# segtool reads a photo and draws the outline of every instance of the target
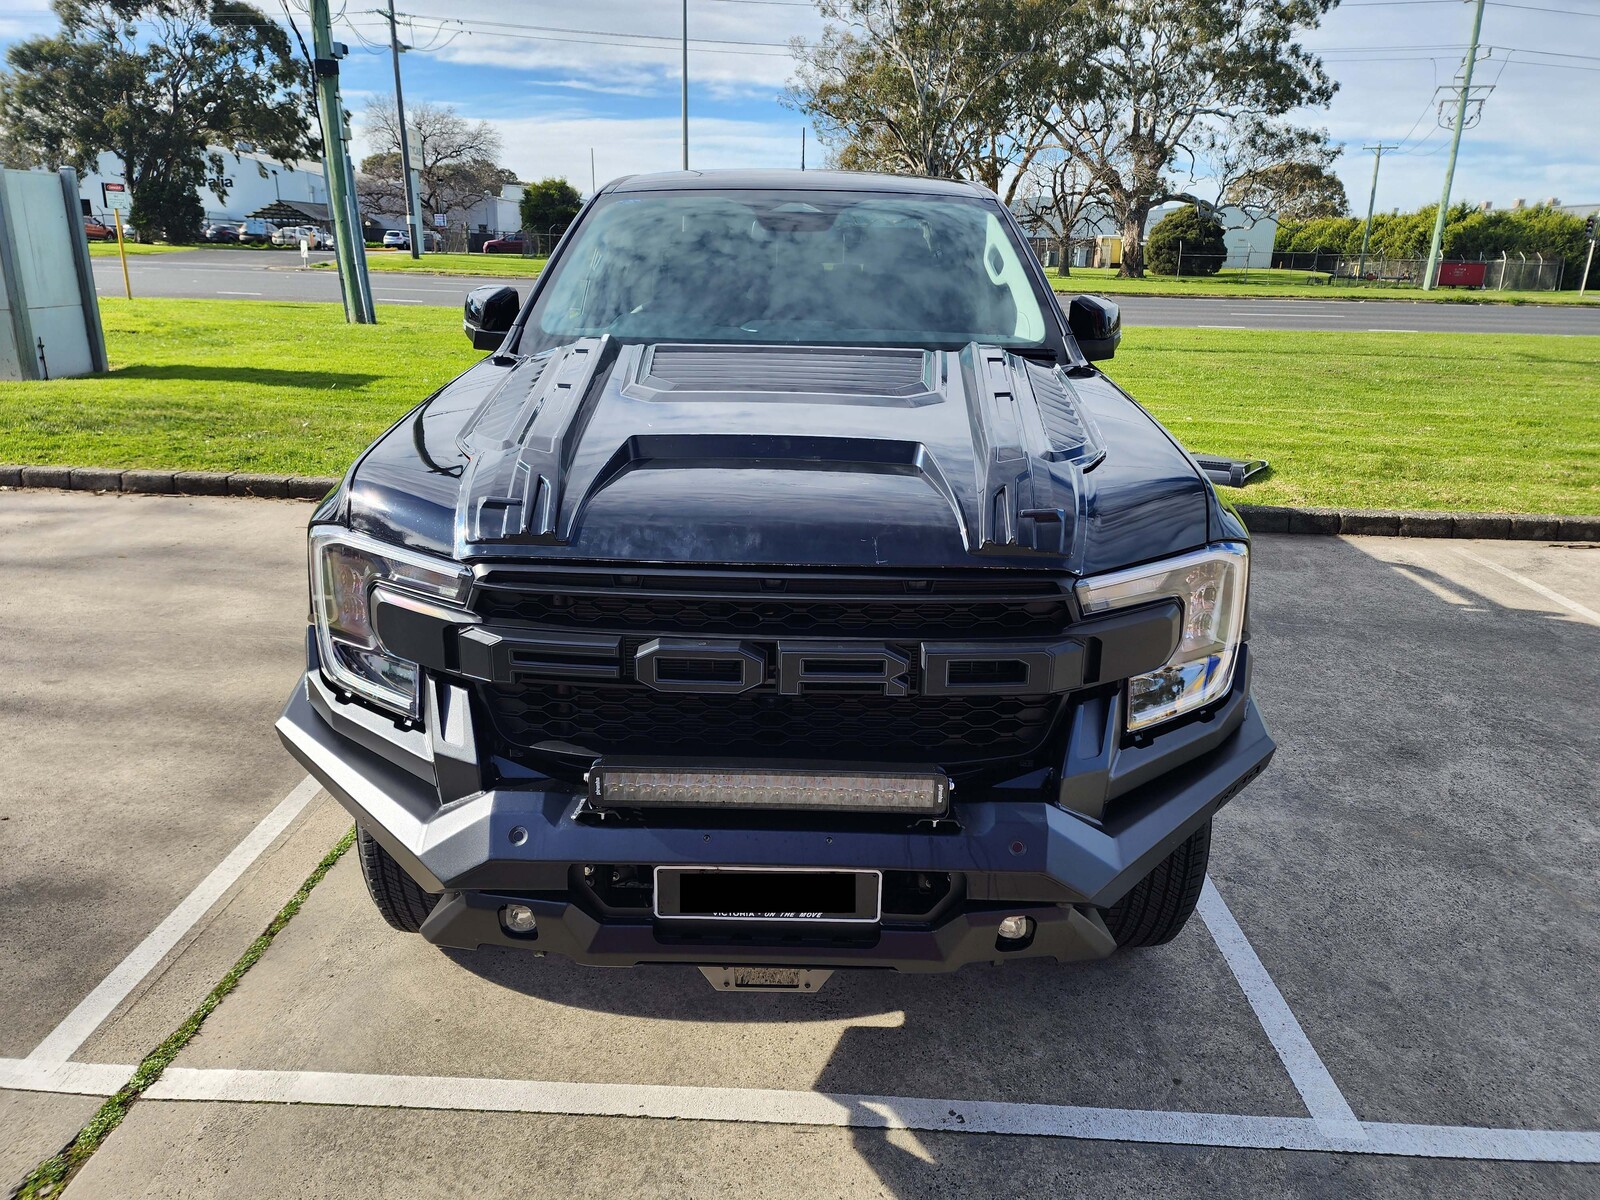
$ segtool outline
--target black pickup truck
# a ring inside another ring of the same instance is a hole
[[[1267,766],[1275,747],[1249,695],[1248,536],[1189,453],[1091,363],[1111,357],[1122,336],[1116,307],[1088,296],[1060,306],[1014,220],[992,194],[967,183],[823,172],[751,171],[629,177],[601,189],[573,224],[524,303],[512,288],[480,288],[466,300],[465,332],[489,356],[419,405],[364,452],[310,521],[308,666],[277,727],[286,746],[354,816],[370,895],[388,922],[446,947],[522,946],[596,965],[697,964],[718,987],[815,989],[837,967],[935,971],[1018,958],[1086,959],[1170,940],[1196,907],[1216,812]]]

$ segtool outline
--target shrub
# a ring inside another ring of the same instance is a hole
[[[1147,268],[1157,275],[1175,275],[1179,273],[1180,255],[1182,269],[1186,274],[1211,275],[1219,271],[1227,254],[1223,227],[1214,218],[1203,214],[1193,205],[1187,205],[1167,215],[1151,230],[1145,250]]]

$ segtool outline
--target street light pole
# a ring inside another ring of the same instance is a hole
[[[1485,0],[1476,0],[1475,13],[1470,42],[1463,68],[1463,78],[1458,90],[1456,109],[1451,145],[1440,203],[1437,214],[1422,286],[1426,292],[1434,289],[1456,164],[1466,117],[1485,4]]]
[[[1364,279],[1364,268],[1373,224],[1376,190],[1382,154],[1386,149],[1397,149],[1398,145],[1385,145],[1381,143],[1362,148],[1376,152],[1366,220],[1358,263],[1357,280]]]
[[[390,27],[392,57],[397,115],[399,125],[401,162],[408,223],[411,227],[410,254],[413,259],[419,259],[423,234],[419,201],[412,174],[409,138],[404,109],[400,61],[401,46],[398,40],[396,16],[393,0],[387,0],[386,16]]]
[[[681,133],[682,149],[681,166],[683,171],[688,171],[689,167],[688,98],[689,83],[688,68],[688,0],[682,0],[681,82]]]

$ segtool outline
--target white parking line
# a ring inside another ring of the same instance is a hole
[[[66,1063],[82,1044],[289,825],[319,792],[319,785],[309,776],[296,786],[190,894],[27,1056],[27,1063],[50,1066]]]
[[[1208,876],[1202,889],[1198,911],[1262,1025],[1319,1131],[1327,1138],[1364,1140],[1366,1133],[1243,932]]]
[[[260,297],[263,293],[250,291],[233,291],[217,289],[217,295],[223,295]]]
[[[63,1063],[45,1064],[23,1059],[0,1059],[0,1089],[98,1096],[112,1096],[130,1078],[135,1068],[131,1066],[106,1064]]]
[[[1581,618],[1600,626],[1600,613],[1566,597],[1536,581],[1460,546],[1452,546],[1456,553],[1507,578],[1540,595]]]
[[[1055,1137],[1122,1142],[1502,1161],[1600,1163],[1600,1132],[1379,1123],[1362,1124],[1362,1137],[1330,1136],[1311,1118],[1266,1116],[692,1086],[548,1082],[504,1079],[171,1067],[143,1095],[159,1101],[292,1104],[669,1119]],[[0,1059],[0,1089],[110,1096],[133,1074],[132,1065],[66,1063],[43,1067],[17,1059]]]
[[[375,297],[377,300],[389,303],[419,305],[423,304],[423,301],[404,299],[396,297],[379,295]]]
[[[1413,329],[1386,328],[1371,328],[1366,332],[1385,333],[1415,333],[1420,331]]]

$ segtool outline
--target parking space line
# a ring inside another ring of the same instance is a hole
[[[1198,911],[1266,1033],[1320,1132],[1329,1138],[1362,1140],[1368,1136],[1208,875],[1203,886]]]
[[[26,1062],[48,1066],[64,1064],[116,1008],[198,922],[291,823],[320,791],[316,781],[307,775],[182,902],[91,991],[28,1056]]]
[[[1600,1133],[1374,1123],[1363,1127],[1362,1139],[1330,1134],[1312,1118],[1161,1111],[755,1089],[634,1084],[566,1083],[494,1079],[172,1067],[143,1095],[150,1100],[315,1104],[344,1106],[601,1116],[1058,1137],[1110,1141],[1511,1161],[1600,1163]]]
[[[506,1079],[171,1067],[142,1096],[148,1100],[229,1103],[309,1104],[346,1107],[568,1115],[1056,1137],[1117,1142],[1522,1162],[1600,1163],[1600,1132],[1382,1123],[1363,1124],[1364,1139],[1329,1135],[1311,1118],[841,1094],[782,1090],[660,1085],[547,1082]],[[106,1096],[114,1093],[135,1070],[131,1065],[69,1063],[46,1065],[0,1058],[0,1089]]]
[[[0,1059],[0,1090],[14,1090],[101,1096],[109,1096],[118,1091],[134,1072],[135,1067],[124,1065],[75,1063],[37,1063],[24,1059]]]
[[[1575,615],[1596,625],[1600,625],[1600,613],[1572,600],[1532,579],[1462,547],[1453,546],[1456,553],[1511,580],[1553,602]]]

